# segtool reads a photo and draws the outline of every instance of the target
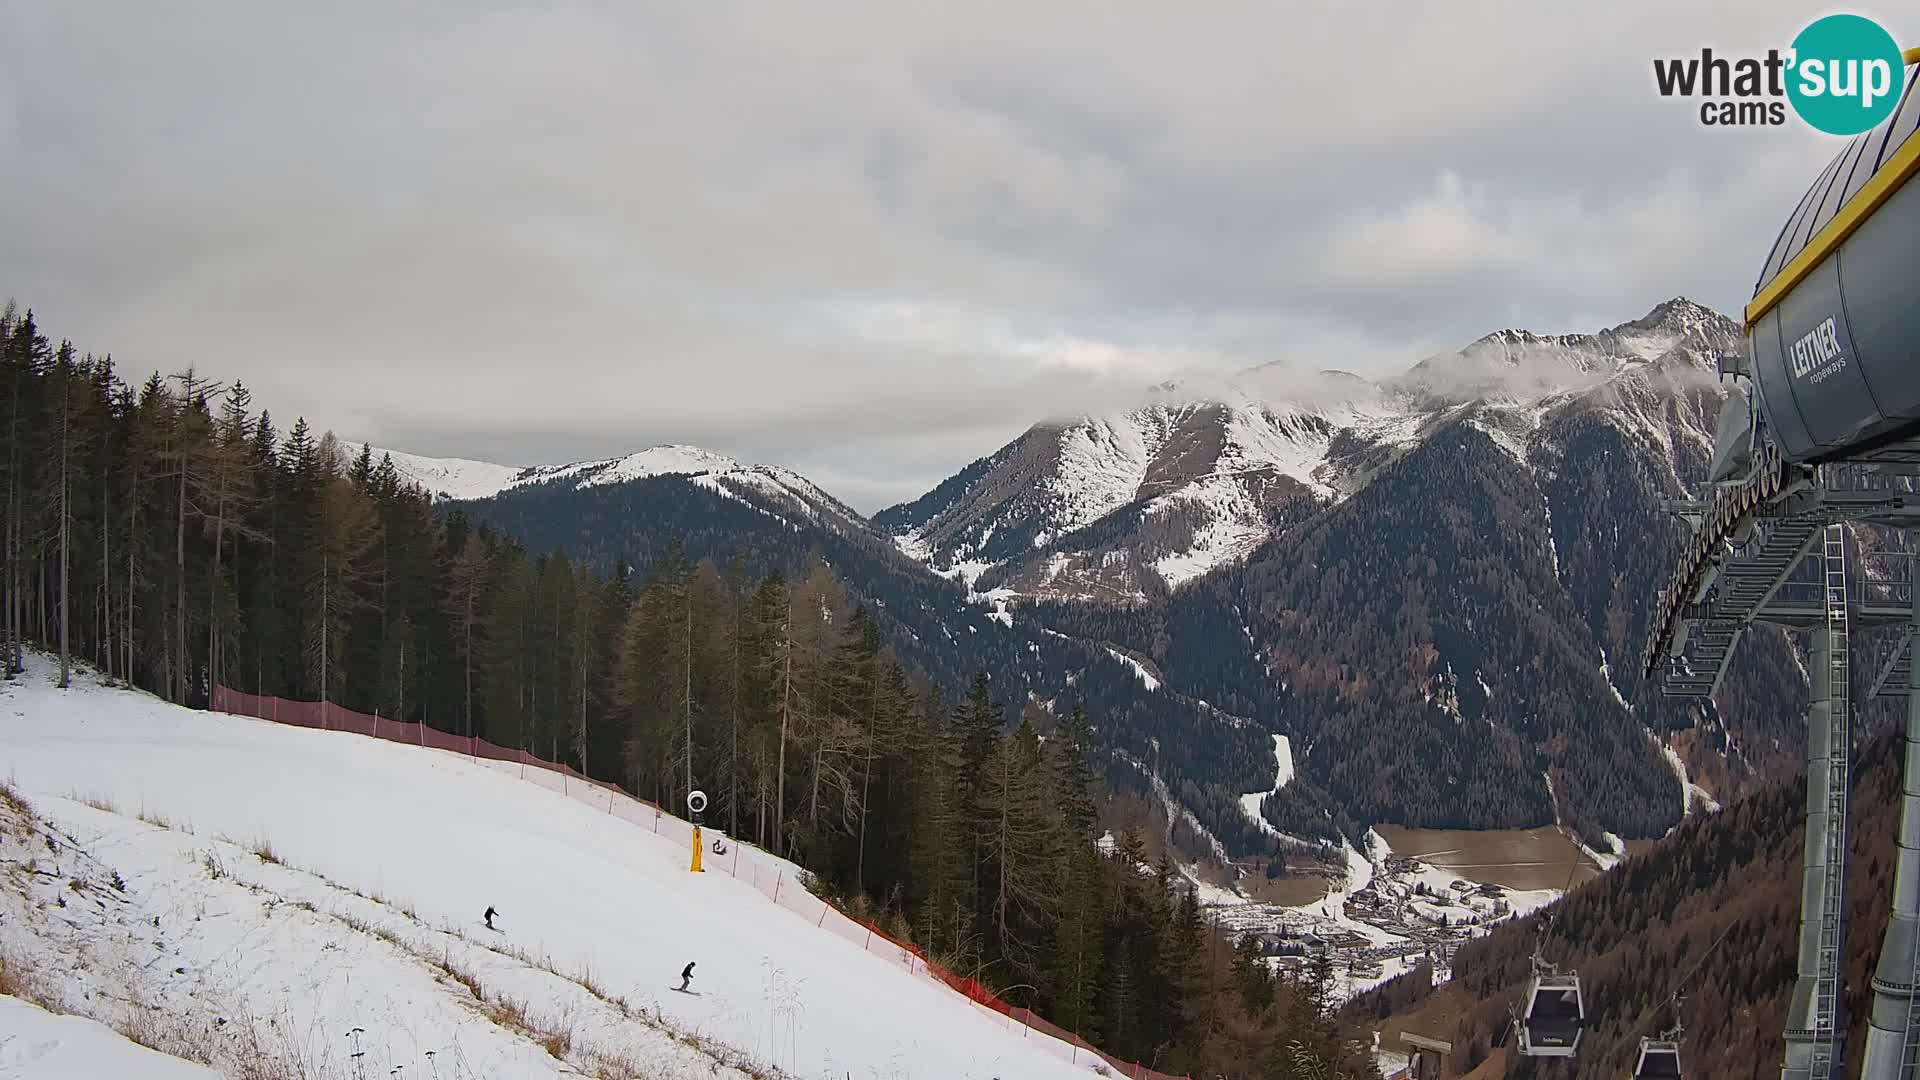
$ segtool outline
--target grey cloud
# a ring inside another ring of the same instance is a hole
[[[416,452],[556,461],[675,438],[804,469],[863,509],[919,490],[1040,419],[1135,399],[1146,381],[1267,362],[1381,374],[1500,326],[1592,331],[1681,292],[1734,310],[1777,227],[1828,148],[1796,128],[1714,132],[1652,90],[1651,57],[1784,44],[1808,14],[1788,2],[1290,6],[1248,2],[1162,7],[822,3],[744,11],[682,5],[343,4],[303,9],[218,0],[157,6],[31,0],[10,14],[0,56],[0,289],[38,308],[49,326],[140,371],[186,366],[246,379],[272,409]]]

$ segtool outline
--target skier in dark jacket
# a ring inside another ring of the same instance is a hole
[[[691,980],[695,963],[690,961],[682,971],[682,983],[676,989],[683,992],[687,991]]]
[[[497,913],[493,907],[489,906],[484,913],[483,917],[486,927],[491,930],[495,930],[493,923],[493,919]]]

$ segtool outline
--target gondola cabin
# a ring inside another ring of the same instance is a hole
[[[1544,973],[1537,974],[1529,988],[1525,1011],[1520,1018],[1519,1051],[1523,1057],[1572,1057],[1576,1054],[1584,1024],[1584,1006],[1577,974]]]
[[[1683,1075],[1680,1066],[1680,1050],[1678,1041],[1673,1039],[1658,1039],[1642,1037],[1636,1065],[1632,1075],[1633,1080],[1677,1080]]]

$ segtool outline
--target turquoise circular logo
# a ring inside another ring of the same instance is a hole
[[[1837,136],[1851,136],[1871,129],[1887,118],[1897,106],[1905,80],[1901,50],[1891,35],[1874,21],[1849,13],[1823,17],[1804,28],[1792,43],[1787,92],[1791,105],[1804,121],[1820,131]]]

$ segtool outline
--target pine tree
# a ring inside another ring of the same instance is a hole
[[[452,560],[448,600],[457,628],[458,650],[461,660],[464,735],[474,737],[474,686],[473,677],[479,633],[482,627],[485,609],[483,602],[488,582],[489,554],[483,541],[476,535],[468,533]]]
[[[60,663],[58,684],[63,690],[70,686],[72,591],[71,555],[73,544],[73,503],[79,465],[85,458],[92,436],[88,421],[90,383],[76,358],[71,342],[63,342],[56,354],[50,375],[52,394],[57,407],[58,489],[57,507],[59,548],[58,613]]]
[[[1051,1018],[1063,1027],[1082,1035],[1092,1032],[1102,976],[1100,906],[1100,859],[1090,846],[1068,845],[1064,858],[1065,874],[1054,938],[1049,982],[1053,989]]]
[[[366,592],[373,578],[372,561],[380,539],[378,521],[371,507],[340,473],[335,441],[330,433],[319,444],[320,503],[313,536],[313,572],[306,583],[306,600],[309,612],[307,655],[309,679],[317,686],[322,704],[331,701],[343,675],[352,615],[369,603]]]
[[[1060,904],[1059,852],[1062,841],[1056,809],[1057,792],[1044,769],[1034,729],[1024,723],[1012,737],[997,740],[980,781],[978,830],[981,836],[985,880],[992,886],[991,919],[999,954],[1021,978],[1038,978],[1041,956],[1036,937],[1041,928],[1050,925]]]
[[[239,609],[235,588],[222,576],[222,560],[230,533],[236,542],[263,539],[245,520],[257,493],[252,448],[248,445],[250,392],[237,380],[227,391],[219,417],[201,454],[206,490],[202,495],[210,507],[207,524],[213,544],[208,584],[207,657],[210,685],[223,681],[221,628],[224,622],[238,617]]]

